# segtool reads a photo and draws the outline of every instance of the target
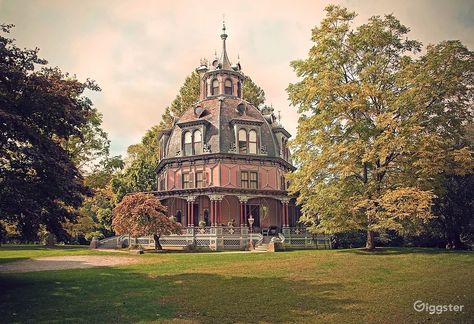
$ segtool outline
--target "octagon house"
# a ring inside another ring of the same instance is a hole
[[[155,193],[168,209],[168,213],[184,226],[183,234],[162,237],[160,241],[164,248],[183,247],[191,244],[216,250],[229,249],[244,249],[251,239],[258,249],[275,236],[288,247],[330,247],[327,238],[310,235],[298,224],[299,212],[294,199],[288,195],[285,174],[294,169],[287,144],[290,136],[273,113],[273,108],[265,107],[259,109],[244,99],[243,86],[247,77],[242,73],[240,63],[232,64],[227,56],[226,45],[227,36],[224,25],[222,35],[222,53],[210,65],[203,59],[197,69],[200,79],[200,99],[174,122],[172,128],[162,131],[158,137],[160,148],[160,161],[156,169],[158,189]]]

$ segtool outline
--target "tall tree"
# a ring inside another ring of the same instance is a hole
[[[158,198],[152,194],[140,193],[126,195],[121,202],[113,209],[113,218],[112,227],[118,235],[128,234],[136,238],[140,236],[153,235],[155,240],[155,245],[156,249],[162,249],[159,240],[161,235],[181,234],[181,224],[177,223],[172,219],[166,216],[167,209],[163,206]]]
[[[355,228],[367,230],[367,249],[374,249],[374,233],[392,230],[402,233],[417,229],[419,224],[432,216],[431,207],[437,176],[448,169],[455,173],[472,172],[473,158],[469,148],[452,146],[463,136],[463,124],[472,123],[473,75],[474,68],[473,54],[458,42],[446,42],[428,47],[426,53],[417,59],[415,55],[421,50],[421,44],[406,37],[409,30],[392,15],[375,16],[355,30],[351,26],[356,15],[344,8],[331,5],[326,8],[327,14],[321,25],[312,30],[313,45],[307,59],[290,63],[302,81],[290,85],[288,89],[290,99],[301,114],[297,135],[293,143],[294,156],[299,167],[290,177],[292,181],[291,192],[299,194],[298,201],[302,206],[304,217],[314,231],[340,232]]]
[[[95,169],[99,168],[101,163],[105,163],[109,154],[110,141],[108,140],[107,133],[101,128],[102,120],[102,115],[94,108],[92,108],[86,123],[81,127],[80,134],[75,136],[72,136],[62,142],[63,148],[69,152],[73,161],[81,172],[90,172]]]
[[[265,103],[265,94],[264,90],[257,85],[249,76],[246,76],[246,78],[243,85],[243,99],[247,100],[249,102],[253,105],[258,108],[261,105]]]
[[[81,137],[81,128],[86,126],[89,118],[94,112],[91,101],[83,95],[84,90],[101,90],[94,82],[89,80],[83,83],[64,73],[58,68],[49,68],[45,66],[47,62],[38,57],[38,49],[30,50],[23,50],[17,47],[12,39],[6,37],[13,25],[0,25],[0,46],[0,219],[15,224],[26,240],[35,240],[40,224],[45,225],[49,231],[59,235],[63,234],[62,223],[67,219],[75,219],[74,208],[79,207],[87,191],[80,173],[69,153],[61,144],[73,137]],[[42,67],[39,71],[35,66]]]

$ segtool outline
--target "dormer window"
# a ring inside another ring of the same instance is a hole
[[[202,154],[202,133],[199,129],[194,131],[186,131],[184,134],[184,156],[188,156]]]
[[[247,152],[247,133],[245,129],[240,129],[238,133],[238,139],[239,153],[242,154],[246,154]]]
[[[233,89],[232,81],[230,79],[226,79],[225,82],[224,93],[227,95],[231,95],[233,94],[233,90],[232,87]]]
[[[192,134],[190,131],[186,131],[184,134],[184,154],[185,156],[189,156],[192,155],[192,151],[193,147],[192,142]]]
[[[217,79],[213,79],[211,89],[211,95],[218,95],[219,93],[219,83]]]
[[[202,154],[202,134],[200,130],[196,130],[193,134],[193,150],[195,155],[200,154]]]
[[[255,130],[250,130],[248,136],[249,140],[248,142],[249,150],[249,154],[257,154],[257,134]]]
[[[238,133],[238,143],[239,153],[242,154],[257,154],[257,150],[258,146],[257,141],[257,132],[253,129],[248,131],[242,128],[241,128]]]

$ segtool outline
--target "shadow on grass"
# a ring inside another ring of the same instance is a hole
[[[29,273],[18,275],[0,275],[0,314],[2,321],[11,322],[47,321],[100,322],[133,322],[177,319],[182,320],[196,320],[204,322],[260,322],[308,321],[316,316],[323,316],[357,310],[358,302],[354,299],[338,298],[338,290],[343,289],[342,285],[333,283],[318,283],[301,280],[290,280],[278,277],[231,276],[203,273],[178,273],[174,275],[152,275],[148,273],[138,273],[126,268],[97,268],[91,269]]]
[[[347,253],[363,255],[396,255],[419,254],[453,254],[474,253],[473,251],[455,250],[451,250],[432,248],[401,248],[385,247],[381,247],[376,249],[373,251],[367,250],[363,248],[351,249],[335,250],[339,253]]]

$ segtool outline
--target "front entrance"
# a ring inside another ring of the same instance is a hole
[[[194,203],[193,206],[193,215],[194,217],[193,222],[195,226],[198,226],[199,224],[199,204]]]
[[[247,216],[246,214],[247,226],[248,224],[248,220],[251,214],[254,219],[253,227],[255,228],[260,227],[260,205],[256,204],[248,204],[247,207]]]

